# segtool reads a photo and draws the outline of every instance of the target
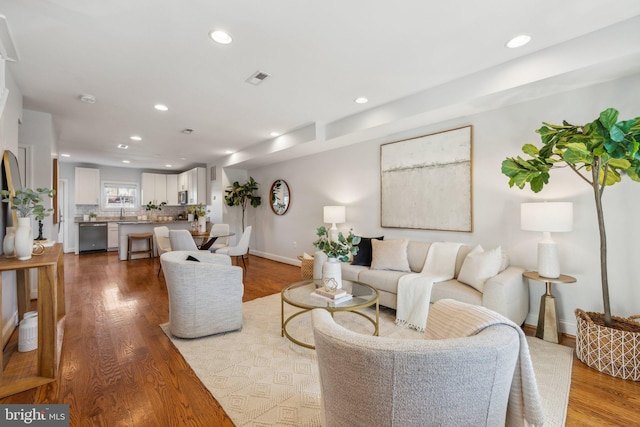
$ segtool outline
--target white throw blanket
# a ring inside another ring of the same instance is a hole
[[[430,303],[431,290],[434,283],[449,280],[454,277],[457,254],[462,243],[446,242],[433,242],[430,247],[421,273],[411,273],[400,277],[398,283],[396,317],[396,324],[402,326],[415,329],[421,332],[425,331]]]
[[[426,339],[446,339],[467,337],[478,334],[485,328],[496,325],[509,325],[518,332],[520,344],[518,357],[509,396],[506,419],[506,427],[523,427],[528,425],[525,421],[533,425],[542,425],[544,421],[541,401],[525,334],[519,326],[503,316],[484,307],[467,304],[449,299],[444,299],[434,306],[434,311],[439,310],[438,316],[434,316],[434,321],[429,323],[425,335]]]

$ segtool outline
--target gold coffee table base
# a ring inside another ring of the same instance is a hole
[[[324,299],[309,295],[314,291],[318,284],[310,279],[305,281],[297,282],[283,289],[281,296],[281,336],[285,337],[294,343],[300,346],[311,349],[315,349],[315,346],[301,341],[293,337],[287,330],[287,326],[291,320],[316,308],[321,308],[330,312],[332,316],[337,312],[347,312],[357,314],[369,321],[374,326],[373,336],[379,336],[379,295],[376,289],[368,285],[355,282],[343,281],[343,286],[351,292],[362,293],[365,295],[358,295],[354,294],[353,300],[344,303],[336,306],[332,306]],[[285,303],[302,309],[285,318],[284,307]],[[358,311],[358,310],[375,305],[375,319],[365,313]]]

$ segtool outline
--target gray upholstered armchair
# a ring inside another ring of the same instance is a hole
[[[167,285],[169,301],[169,329],[174,336],[182,338],[193,338],[240,329],[242,325],[242,298],[244,289],[242,279],[242,268],[231,265],[231,258],[226,255],[212,254],[207,251],[171,251],[161,255],[160,259]],[[186,260],[190,256],[199,261]]]
[[[509,399],[522,341],[516,325],[505,319],[511,326],[497,322],[489,326],[484,318],[478,326],[482,329],[476,335],[460,338],[431,340],[427,339],[399,339],[367,336],[350,331],[336,324],[327,310],[314,309],[312,316],[321,387],[323,422],[325,427],[346,426],[474,426],[505,426]],[[451,300],[435,303],[430,311],[428,324],[433,320],[451,323],[457,321],[449,310],[440,310],[441,305],[453,303],[454,309],[470,305]],[[513,406],[522,408],[522,401]],[[482,307],[476,307],[484,312],[490,312]]]

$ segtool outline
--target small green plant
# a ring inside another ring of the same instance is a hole
[[[161,202],[161,203],[157,205],[150,201],[150,202],[147,203],[146,208],[147,211],[158,210],[158,211],[162,210],[162,207],[166,205],[166,202]]]
[[[192,205],[187,208],[187,212],[194,215],[196,219],[197,218],[200,217],[204,217],[209,210],[207,210],[203,203],[199,203],[198,205]]]
[[[345,263],[349,258],[349,254],[356,255],[359,249],[357,245],[360,243],[361,239],[359,236],[355,236],[350,229],[346,239],[342,233],[338,233],[338,240],[330,240],[329,235],[329,231],[323,225],[317,229],[318,240],[312,243],[317,249],[325,253],[330,258],[336,258]]]
[[[43,196],[47,196],[51,198],[55,195],[55,190],[47,188],[36,188],[35,191],[29,188],[23,188],[15,191],[13,197],[8,190],[0,190],[0,194],[3,198],[2,201],[11,204],[11,209],[16,211],[19,217],[28,217],[32,214],[36,215],[36,220],[42,220],[54,210],[51,208],[45,208],[43,204]]]

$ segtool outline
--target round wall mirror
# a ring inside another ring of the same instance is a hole
[[[277,215],[284,215],[287,211],[289,207],[291,198],[291,193],[288,184],[283,179],[278,179],[272,183],[270,194],[271,194],[271,203],[270,203],[272,211]]]

